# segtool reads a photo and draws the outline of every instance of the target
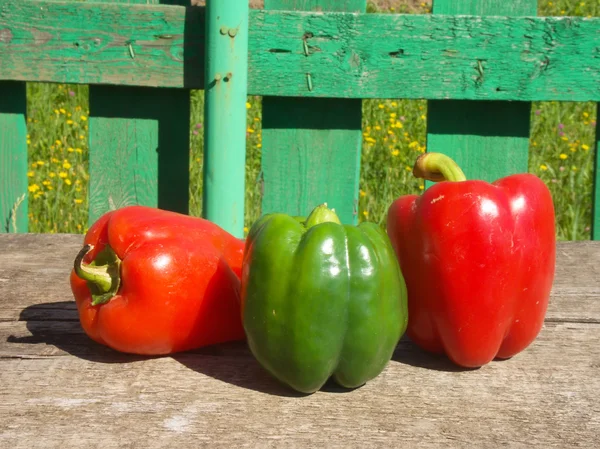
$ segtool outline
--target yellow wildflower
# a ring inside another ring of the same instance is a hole
[[[577,167],[575,166],[570,167],[572,168],[572,171],[577,171]]]
[[[395,157],[399,155],[400,154],[399,150],[395,149],[397,150],[392,151],[391,153],[393,157]]]
[[[246,108],[249,109],[251,108],[251,104],[248,102],[246,102]]]
[[[73,120],[68,120],[65,122],[69,125],[73,125],[74,124]]]
[[[65,184],[70,186],[71,184],[72,186],[72,182],[69,178],[65,178],[64,180]]]
[[[376,130],[381,130],[381,126],[377,125],[375,127]]]
[[[586,118],[590,117],[589,116],[589,113],[587,112],[583,112],[583,116]]]
[[[73,151],[74,153],[74,149],[72,147],[68,147],[67,150],[67,151],[72,153]]]
[[[47,180],[44,180],[42,183],[43,185],[47,187],[47,186],[51,185],[51,182]]]
[[[385,105],[384,107],[384,104],[380,104],[382,103],[378,104],[378,108],[380,109],[384,109]]]
[[[403,128],[403,124],[400,121],[396,121],[395,126],[395,127],[399,129]]]
[[[254,129],[253,129],[249,127],[247,129],[248,134],[249,133],[253,133],[255,132]]]
[[[60,174],[58,174],[60,178],[67,178],[68,174],[66,172],[62,171],[60,172],[58,173]]]
[[[420,185],[419,188],[420,190],[424,190],[424,185]]]
[[[66,159],[63,163],[62,167],[67,170],[71,168],[72,166]]]
[[[40,190],[40,186],[36,184],[35,184],[28,186],[28,191],[34,193]]]
[[[411,167],[408,165],[406,165],[405,168],[406,171],[412,171],[412,167]]]
[[[364,210],[366,211],[363,211],[363,214],[365,218],[367,218],[369,214],[368,211]]]
[[[32,177],[34,176],[34,172],[32,171],[28,171],[27,175],[28,177]]]
[[[419,146],[419,142],[418,141],[414,141],[412,142],[407,146],[410,148],[414,148]]]
[[[74,201],[75,204],[82,204],[83,202],[83,200],[81,199],[75,198]]]
[[[564,141],[568,141],[568,137],[567,136],[563,136],[560,138]]]
[[[50,172],[49,175],[50,178],[53,178],[57,175],[53,172]]]
[[[80,148],[75,148],[75,152],[79,153],[80,154],[82,153],[82,149]]]
[[[83,135],[79,135],[79,139],[82,140],[86,137]]]
[[[59,110],[55,109],[54,108],[54,113],[58,115],[59,114]]]
[[[83,121],[87,121],[87,117],[84,115],[83,115],[79,118]]]
[[[262,144],[260,143],[259,143],[255,146],[258,148],[262,148]]]
[[[59,109],[62,114],[65,114],[66,112],[67,111],[63,108],[61,108]]]
[[[588,151],[590,149],[588,145],[584,144],[580,146],[582,147],[581,148],[586,151]]]
[[[565,160],[569,157],[566,154],[562,153],[561,153],[559,157],[560,159]]]
[[[424,115],[421,115],[421,119],[424,120],[426,120],[426,115],[422,114]]]
[[[548,170],[548,168],[545,164],[541,164],[543,165],[540,165],[540,169],[544,171]]]
[[[395,119],[397,116],[397,114],[395,113],[390,113],[390,117]]]
[[[365,192],[361,189],[360,188],[359,193],[360,197],[364,197],[366,196],[366,192]]]
[[[397,107],[397,103],[396,102],[392,102],[391,105],[393,107]]]
[[[51,158],[51,162],[56,163],[60,163],[60,162],[57,158],[53,157]]]
[[[365,140],[366,141],[370,143],[374,143],[377,141],[374,138],[370,137],[366,137]]]

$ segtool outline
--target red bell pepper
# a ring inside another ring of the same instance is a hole
[[[210,221],[177,213],[141,206],[131,206],[106,213],[91,226],[84,239],[84,247],[76,258],[70,281],[83,329],[93,340],[122,352],[150,355],[168,354],[222,342],[244,339],[240,308],[240,280],[244,241],[231,235]]]
[[[541,330],[546,312],[555,269],[555,220],[553,202],[547,186],[533,174],[519,174],[508,176],[491,183],[480,180],[466,180],[462,171],[454,161],[440,153],[427,153],[418,158],[413,172],[415,176],[439,182],[428,188],[421,196],[409,195],[398,198],[388,210],[387,230],[399,260],[408,290],[409,318],[407,334],[417,345],[428,351],[446,354],[455,363],[464,367],[479,367],[496,358],[504,359],[512,357],[530,345]]]

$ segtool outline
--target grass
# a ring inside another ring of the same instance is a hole
[[[34,232],[85,232],[87,227],[88,147],[88,90],[86,86],[28,84],[29,202],[29,231]],[[550,188],[555,202],[558,238],[562,240],[590,239],[596,109],[595,103],[568,103],[546,102],[533,104],[532,109],[529,171],[541,177]],[[399,195],[419,192],[424,188],[422,182],[413,178],[410,171],[416,157],[426,150],[427,102],[410,100],[365,100],[363,104],[363,150],[361,163],[359,218],[384,224],[387,207]],[[261,196],[259,180],[262,139],[261,124],[261,99],[251,96],[248,100],[246,198],[246,227],[259,217]],[[200,216],[202,203],[203,96],[201,91],[192,91],[191,96],[192,114],[190,126],[190,214]],[[577,2],[562,0],[555,2],[539,2],[540,15],[600,16],[600,1]],[[395,12],[415,12],[414,6],[407,8],[405,2],[388,2]],[[424,2],[416,12],[429,12],[430,3]],[[375,4],[370,4],[370,10],[375,10]]]

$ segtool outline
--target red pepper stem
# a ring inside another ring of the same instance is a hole
[[[447,181],[458,182],[466,180],[466,176],[456,162],[446,155],[439,153],[432,152],[430,153],[425,153],[418,158],[413,169],[413,175],[418,178],[423,178],[430,181],[436,182]]]
[[[331,222],[341,224],[340,220],[334,210],[327,207],[327,203],[317,206],[311,213],[306,220],[305,223],[306,229],[316,225],[327,222]]]
[[[75,259],[74,264],[75,274],[80,278],[86,281],[92,295],[92,305],[97,305],[107,302],[115,295],[119,288],[120,284],[120,265],[121,261],[113,250],[107,245],[96,257],[96,259],[89,264],[83,262],[84,257],[95,247],[87,243],[80,251]]]

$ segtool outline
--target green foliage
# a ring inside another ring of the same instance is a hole
[[[29,200],[29,224],[31,232],[84,232],[87,226],[88,140],[87,118],[88,110],[88,90],[86,86],[30,84],[28,88]],[[564,240],[590,239],[596,109],[594,103],[548,103],[533,103],[529,171],[541,177],[550,188],[555,202],[558,237]],[[361,164],[359,215],[361,221],[368,220],[384,225],[387,208],[394,199],[403,194],[421,192],[424,183],[412,177],[411,170],[417,156],[426,150],[426,102],[410,100],[365,100],[363,104],[363,148]],[[248,228],[260,215],[262,180],[260,165],[262,141],[261,116],[261,99],[251,96],[248,100],[246,197],[245,223]],[[202,204],[203,98],[202,91],[192,91],[191,96],[192,114],[190,126],[190,214],[200,216]],[[567,15],[600,16],[600,0],[577,2],[567,0],[540,2],[539,15],[554,16]],[[430,1],[381,10],[372,5],[371,11],[428,13]]]

